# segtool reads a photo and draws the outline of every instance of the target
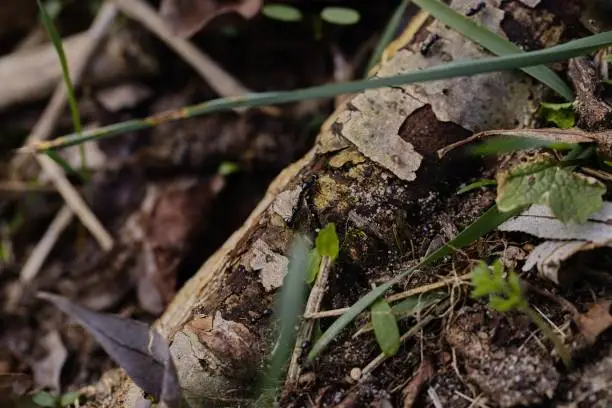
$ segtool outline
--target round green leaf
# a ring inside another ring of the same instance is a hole
[[[40,391],[31,398],[33,402],[40,407],[49,408],[56,408],[58,398],[45,391]]]
[[[302,14],[300,10],[292,6],[281,4],[268,4],[263,7],[262,13],[269,18],[286,22],[296,22],[302,20]]]
[[[377,342],[385,356],[389,357],[395,355],[399,349],[401,343],[399,330],[396,319],[390,306],[384,299],[380,299],[371,306],[371,316],[372,324]]]
[[[340,7],[327,7],[322,10],[321,14],[321,18],[326,21],[333,24],[342,25],[351,25],[357,23],[360,19],[359,13],[355,10],[350,8]]]
[[[334,261],[337,257],[339,253],[339,240],[336,231],[334,223],[328,223],[324,228],[320,230],[317,236],[316,241],[316,249],[320,256],[325,256],[329,257],[331,261]]]

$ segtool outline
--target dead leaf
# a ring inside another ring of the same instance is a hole
[[[432,378],[434,373],[432,364],[428,359],[424,359],[419,366],[415,375],[406,386],[402,389],[403,403],[403,408],[413,408],[415,401],[425,384]]]
[[[140,235],[141,247],[138,266],[136,270],[139,302],[144,309],[153,314],[160,314],[175,295],[177,269],[180,261],[191,246],[193,236],[202,230],[205,226],[212,202],[224,185],[224,179],[220,176],[204,181],[196,180],[191,178],[175,180],[168,184],[156,185],[149,189],[143,205],[142,211],[133,222],[140,231],[135,235]]]
[[[231,12],[235,12],[241,15],[246,19],[254,17],[259,11],[262,4],[262,0],[163,0],[160,7],[160,15],[173,31],[175,35],[186,38],[190,37],[202,28],[215,17],[219,15]]]
[[[604,299],[599,301],[591,306],[587,312],[576,317],[576,322],[581,332],[588,341],[592,344],[596,341],[598,336],[603,332],[612,326],[612,315],[610,311],[612,304],[612,300],[608,299]]]
[[[555,217],[547,206],[541,205],[533,205],[520,215],[505,222],[498,227],[499,231],[516,232],[522,232],[547,240],[535,247],[529,255],[522,269],[526,272],[536,266],[541,276],[561,285],[567,283],[568,276],[562,275],[561,267],[563,262],[567,260],[577,253],[598,248],[612,246],[612,203],[604,202],[600,210],[589,216],[587,222],[583,224],[564,224]]]
[[[135,383],[147,393],[152,395],[161,402],[165,403],[168,408],[181,408],[181,394],[177,372],[166,341],[156,330],[141,322],[112,315],[94,312],[71,302],[66,298],[48,293],[38,293],[39,298],[50,302],[83,325],[115,362],[121,366]]]
[[[33,360],[32,365],[35,387],[41,389],[48,388],[54,391],[59,392],[61,388],[60,379],[62,369],[66,361],[68,355],[58,331],[54,330],[46,334],[40,341],[43,347],[48,351],[44,358]]]

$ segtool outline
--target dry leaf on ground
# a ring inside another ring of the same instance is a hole
[[[522,269],[526,272],[536,266],[540,275],[558,284],[565,284],[566,278],[560,274],[561,264],[579,252],[609,246],[612,242],[612,226],[610,222],[612,218],[612,203],[604,202],[600,210],[588,217],[587,223],[581,224],[564,224],[555,217],[547,206],[541,205],[534,205],[520,215],[509,220],[499,226],[498,230],[510,232],[522,232],[547,240],[537,246],[529,255]]]
[[[189,37],[193,35],[203,27],[215,17],[219,15],[231,12],[235,12],[248,19],[254,17],[259,11],[262,4],[262,0],[163,0],[160,7],[160,13],[162,17],[171,28],[175,34],[181,37]]]
[[[578,315],[576,318],[576,322],[581,332],[590,343],[594,343],[599,335],[610,327],[612,326],[612,315],[610,312],[610,308],[612,305],[612,300],[608,299],[603,299],[592,305],[586,313]]]

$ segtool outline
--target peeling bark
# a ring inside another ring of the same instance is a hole
[[[409,260],[418,259],[434,246],[450,238],[480,214],[493,200],[486,194],[457,199],[455,192],[460,184],[482,174],[482,162],[452,155],[441,160],[435,155],[438,149],[486,129],[533,126],[535,109],[546,90],[520,72],[504,72],[391,88],[365,91],[355,96],[327,120],[313,149],[302,159],[284,170],[270,187],[265,197],[244,224],[181,290],[158,323],[159,329],[169,340],[186,398],[191,406],[245,406],[252,401],[250,391],[270,347],[272,317],[269,312],[286,267],[289,248],[295,233],[310,235],[328,222],[336,222],[342,245],[340,258],[332,268],[323,307],[329,309],[349,306],[375,284],[394,276]],[[564,2],[489,1],[473,18],[512,40],[535,47],[551,46],[566,36],[566,22],[574,21],[565,9],[561,20],[546,8],[561,7]],[[409,44],[379,69],[377,76],[387,76],[461,59],[484,57],[486,52],[457,33],[430,19]],[[377,350],[372,339],[351,342],[350,335],[343,335],[319,359],[310,391],[317,395],[325,381],[336,382],[347,376],[351,368],[365,365]],[[98,386],[91,407],[131,408],[140,391],[120,373],[106,387]],[[433,32],[440,39],[422,55],[421,44]],[[462,12],[473,6],[472,1],[458,0],[451,4]],[[425,280],[436,281],[436,276],[424,276]]]

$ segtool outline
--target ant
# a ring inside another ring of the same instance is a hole
[[[437,34],[432,34],[427,40],[422,43],[420,47],[420,51],[421,55],[426,56],[431,48],[440,38],[441,37]]]
[[[473,16],[479,12],[486,7],[486,2],[484,1],[480,1],[477,5],[470,8],[465,14],[467,17]]]
[[[320,224],[316,213],[316,208],[314,204],[314,198],[312,188],[318,180],[318,176],[314,173],[301,183],[301,191],[297,200],[298,206],[304,203],[312,215],[317,226]],[[288,226],[293,229],[295,227],[297,220],[297,216],[299,211],[299,207],[295,209],[291,218],[287,223]]]

